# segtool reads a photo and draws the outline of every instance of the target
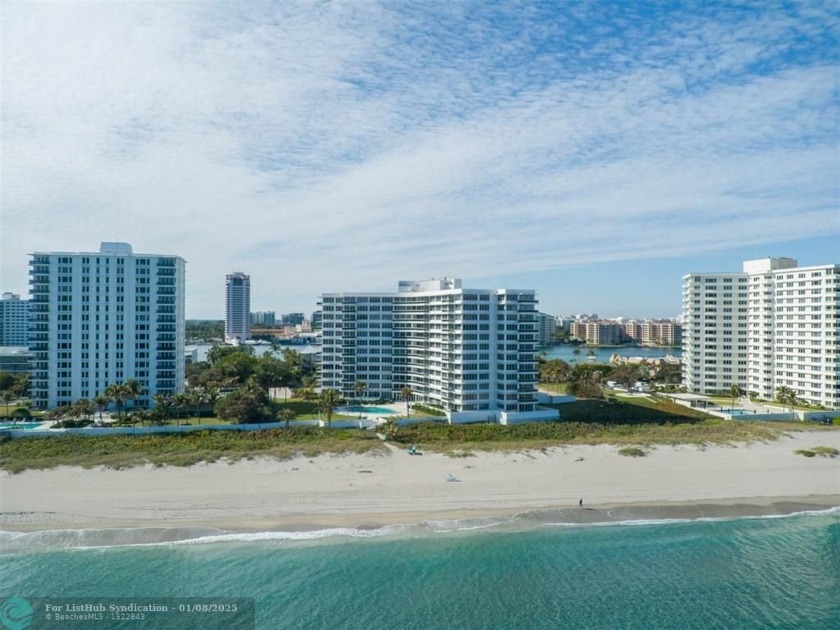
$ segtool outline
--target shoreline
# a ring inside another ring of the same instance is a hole
[[[150,466],[120,470],[65,467],[0,474],[0,530],[7,532],[141,528],[202,528],[241,532],[290,531],[301,532],[334,528],[373,529],[395,525],[415,525],[435,521],[548,519],[552,522],[578,524],[621,521],[775,516],[840,506],[840,458],[804,457],[793,451],[823,445],[840,449],[840,431],[817,434],[799,433],[771,442],[706,447],[658,446],[642,458],[622,457],[615,446],[564,446],[544,451],[503,453],[485,452],[454,458],[432,452],[418,457],[393,447],[387,455],[332,455],[284,460],[258,459],[226,463],[205,463],[183,468]]]
[[[280,519],[252,520],[223,519],[216,521],[165,523],[150,523],[146,521],[118,521],[102,524],[56,521],[47,530],[25,520],[16,524],[12,515],[4,512],[0,535],[38,535],[38,545],[49,545],[42,535],[54,534],[62,537],[62,546],[75,547],[63,534],[86,534],[77,540],[80,546],[113,546],[145,544],[190,542],[221,537],[232,540],[263,534],[268,538],[308,539],[372,534],[386,536],[393,527],[398,532],[413,530],[418,533],[444,533],[479,529],[515,532],[527,531],[545,526],[583,527],[604,525],[647,524],[717,520],[779,518],[806,513],[840,513],[840,495],[813,495],[802,497],[747,497],[721,501],[695,502],[673,502],[653,504],[609,504],[589,506],[564,506],[535,510],[527,508],[506,512],[479,510],[461,510],[427,513],[328,515],[316,521],[298,517]],[[97,535],[104,536],[100,542],[109,544],[97,544]]]

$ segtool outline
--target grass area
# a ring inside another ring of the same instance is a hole
[[[542,382],[537,385],[539,391],[541,391],[553,394],[567,394],[568,392],[569,383],[546,383]]]
[[[439,409],[418,403],[411,404],[411,412],[415,417],[420,416],[445,417],[446,415],[444,411]],[[405,415],[400,417],[406,417]]]
[[[837,457],[840,453],[837,448],[830,447],[818,446],[811,449],[799,449],[794,452],[809,458],[817,456],[822,457],[828,457],[830,458]]]
[[[623,447],[618,450],[618,454],[623,456],[632,457],[643,457],[647,454],[644,450],[638,447],[633,447],[629,446],[627,447]]]
[[[477,451],[513,451],[544,450],[568,444],[607,444],[643,450],[649,446],[687,444],[698,446],[774,440],[792,431],[837,431],[837,427],[796,422],[736,422],[708,416],[696,410],[659,399],[627,398],[614,401],[584,400],[557,406],[561,413],[560,421],[505,426],[494,424],[451,425],[441,422],[428,422],[395,428],[391,440],[401,445],[420,444],[424,450],[462,457]],[[71,436],[17,439],[0,443],[0,468],[14,472],[30,468],[48,468],[62,465],[126,467],[148,464],[159,465],[189,465],[200,461],[234,460],[264,456],[282,459],[300,455],[309,457],[324,453],[385,453],[385,448],[373,432],[354,429],[334,429],[330,431],[297,425],[292,420],[290,430],[236,431],[198,431],[190,433],[91,437]],[[815,456],[827,447],[817,447],[813,450]]]
[[[819,431],[833,429],[812,425],[777,422],[772,424],[742,423],[719,419],[711,419],[692,422],[670,423],[603,424],[599,422],[571,422],[535,423],[507,426],[491,424],[465,425],[451,425],[427,423],[397,428],[392,440],[405,445],[420,444],[424,450],[458,456],[468,455],[475,451],[506,451],[543,450],[570,444],[636,446],[673,445],[686,444],[700,446],[775,440],[791,431]]]
[[[613,396],[613,402],[583,399],[571,403],[547,406],[559,409],[561,421],[635,424],[646,423],[685,422],[714,418],[698,410],[683,406],[663,398]]]
[[[328,432],[312,427],[297,427],[289,430],[243,431],[202,431],[180,434],[159,434],[130,436],[114,435],[97,437],[69,436],[18,439],[0,443],[0,469],[15,473],[27,469],[44,469],[65,465],[89,468],[99,466],[124,468],[148,464],[185,466],[200,462],[248,459],[263,457],[285,459],[300,455],[312,457],[325,453],[375,453],[387,451],[381,441],[371,432],[356,430],[333,430]]]

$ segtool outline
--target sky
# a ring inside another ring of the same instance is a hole
[[[789,256],[804,264],[840,263],[838,5],[834,2],[463,1],[161,2],[5,2],[2,6],[0,290],[27,294],[27,254],[37,251],[97,251],[101,241],[129,241],[136,252],[179,255],[187,260],[187,318],[223,319],[225,274],[242,270],[252,277],[252,310],[311,313],[321,292],[396,291],[397,280],[460,277],[468,287],[536,289],[542,311],[557,314],[596,312],[603,316],[671,316],[680,314],[680,277],[692,271],[739,271],[742,259]]]

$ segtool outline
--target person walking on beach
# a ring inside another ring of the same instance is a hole
[[[581,508],[583,504],[582,497],[579,501],[579,505]]]

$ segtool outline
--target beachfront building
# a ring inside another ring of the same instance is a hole
[[[737,385],[746,391],[748,374],[747,353],[747,277],[741,273],[704,273],[686,275],[683,280],[683,383],[692,393],[715,394],[727,390],[733,385]]]
[[[840,406],[840,318],[840,265],[834,264],[800,268],[795,260],[788,258],[768,258],[745,262],[741,273],[688,274],[683,279],[683,329],[684,384],[691,392],[709,394],[728,390],[734,383],[763,399],[774,399],[780,386],[789,387],[802,401],[833,408]]]
[[[505,289],[464,289],[459,278],[427,281],[400,281],[396,293],[327,293],[322,296],[322,354],[319,370],[321,388],[339,389],[345,397],[356,398],[355,384],[360,381],[367,385],[363,395],[372,399],[402,400],[405,388],[410,388],[412,400],[444,409],[451,422],[478,421],[508,422],[556,417],[556,411],[537,408],[536,401],[537,300],[533,291]]]
[[[227,343],[246,342],[250,336],[250,276],[241,272],[235,272],[226,276],[225,339]]]
[[[10,293],[3,293],[0,299],[0,346],[24,347],[28,345],[28,320],[30,304],[29,300],[22,300],[18,294]]]
[[[185,325],[184,305],[185,262],[181,257],[155,254],[135,254],[129,244],[103,242],[99,251],[90,253],[38,252],[30,255],[30,347],[32,352],[31,393],[36,406],[42,409],[52,408],[84,398],[92,399],[110,385],[136,379],[143,391],[134,406],[152,407],[154,395],[175,393],[183,390]]]

